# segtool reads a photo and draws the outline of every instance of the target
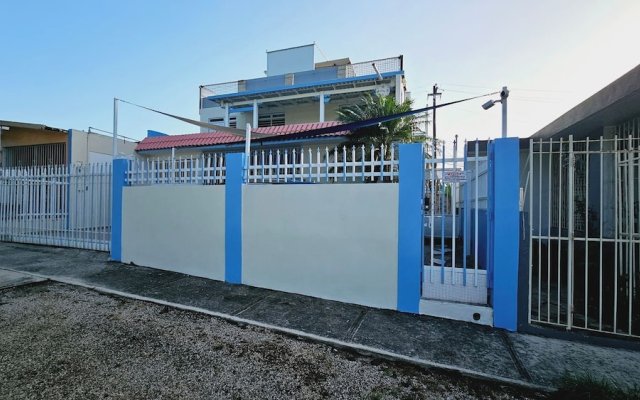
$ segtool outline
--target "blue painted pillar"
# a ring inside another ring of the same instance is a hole
[[[243,191],[243,164],[245,160],[244,153],[231,153],[226,155],[225,209],[225,282],[238,284],[242,283],[242,213]]]
[[[399,195],[398,228],[398,257],[397,310],[405,312],[418,313],[421,294],[421,283],[423,263],[423,208],[424,174],[424,153],[422,144],[399,144]]]
[[[112,198],[111,229],[111,249],[110,258],[114,261],[122,261],[122,220],[123,198],[123,190],[126,183],[126,174],[128,166],[128,160],[124,159],[114,159],[112,165]]]
[[[493,147],[493,177],[492,182],[493,212],[492,247],[491,247],[493,267],[493,294],[494,326],[512,331],[517,331],[519,242],[519,138],[502,138],[494,140]]]

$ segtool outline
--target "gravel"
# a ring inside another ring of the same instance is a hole
[[[105,295],[87,289],[55,283],[40,283],[0,291],[0,399],[85,399],[108,398],[143,399],[206,398],[227,399],[282,398],[311,399],[329,398],[346,399],[540,399],[543,395],[387,361],[368,357],[274,333],[261,328],[237,325],[212,317],[153,304]]]

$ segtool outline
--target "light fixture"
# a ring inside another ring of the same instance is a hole
[[[505,85],[500,92],[500,100],[490,100],[484,103],[481,107],[485,110],[489,109],[495,105],[495,103],[502,103],[502,136],[503,138],[507,137],[507,99],[509,95],[509,90]]]

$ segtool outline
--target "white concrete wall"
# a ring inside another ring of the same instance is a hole
[[[122,258],[123,262],[163,269],[224,281],[225,261],[225,186],[159,185],[156,186],[137,186],[124,188],[123,201]]]
[[[111,161],[113,153],[113,137],[96,133],[90,133],[78,130],[72,130],[71,141],[71,163],[84,163],[103,162],[106,160]],[[119,138],[117,142],[118,155],[125,157],[135,157],[135,151],[136,143]]]
[[[381,308],[395,309],[397,305],[398,184],[317,184],[313,185],[250,185],[245,187],[243,207],[243,272],[242,279],[244,284]]]

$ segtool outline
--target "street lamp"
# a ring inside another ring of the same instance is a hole
[[[483,104],[482,107],[483,109],[487,110],[494,106],[496,102],[502,104],[502,136],[503,138],[507,137],[507,99],[509,95],[509,90],[505,85],[500,93],[500,100],[490,100]]]

